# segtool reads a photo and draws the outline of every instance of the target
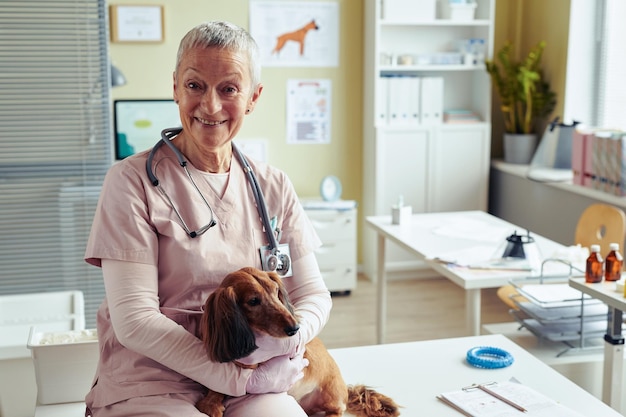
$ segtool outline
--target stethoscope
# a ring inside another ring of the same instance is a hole
[[[152,149],[146,161],[146,169],[148,177],[153,186],[158,187],[160,191],[166,198],[189,236],[194,238],[202,234],[216,224],[213,210],[196,184],[187,167],[187,161],[184,156],[172,142],[173,138],[182,132],[182,127],[164,129],[161,133],[161,138]],[[170,198],[161,186],[152,167],[156,152],[163,144],[167,145],[174,153],[180,165],[184,170],[191,183],[211,212],[211,218],[209,223],[196,231],[190,231]],[[280,230],[272,225],[261,188],[258,183],[257,178],[247,159],[238,147],[232,142],[233,152],[243,167],[249,184],[255,199],[257,210],[262,222],[268,245],[260,248],[261,261],[264,271],[275,271],[284,276],[291,276],[291,262],[288,244],[278,244],[275,232],[280,236]]]

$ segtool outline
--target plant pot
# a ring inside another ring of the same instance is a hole
[[[504,161],[508,163],[517,164],[529,164],[531,161],[537,145],[538,136],[535,134],[518,134],[504,133]]]

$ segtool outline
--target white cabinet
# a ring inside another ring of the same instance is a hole
[[[322,246],[315,253],[323,277],[329,290],[336,293],[348,293],[356,288],[357,278],[357,243],[356,236],[357,212],[356,208],[339,210],[333,209],[308,209],[304,208],[322,242]]]
[[[447,0],[429,0],[438,6],[435,17],[408,13],[385,19],[383,7],[406,0],[365,0],[365,42],[363,180],[363,199],[361,206],[365,216],[390,214],[392,206],[402,194],[405,204],[412,206],[413,212],[424,212],[487,209],[490,154],[491,120],[491,82],[484,65],[484,57],[492,57],[494,0],[478,0],[474,19],[466,20],[451,19]],[[420,267],[420,262],[401,248],[390,244],[387,250],[387,266],[390,271],[411,271]],[[373,278],[376,240],[374,233],[365,226],[362,240],[364,272]],[[458,45],[469,39],[481,39],[471,44],[483,46],[478,54],[458,54]],[[452,122],[443,114],[460,114],[459,109],[473,113],[478,119],[464,123]]]

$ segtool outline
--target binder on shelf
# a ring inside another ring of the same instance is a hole
[[[408,77],[406,81],[407,87],[406,93],[409,98],[409,107],[408,111],[409,115],[409,124],[412,126],[417,126],[421,123],[420,118],[421,108],[420,110],[421,102],[420,104],[421,88],[421,79],[418,77]]]
[[[377,92],[375,104],[375,126],[386,126],[389,120],[388,116],[389,98],[389,87],[390,77],[386,76],[380,76],[377,80]]]
[[[442,77],[422,77],[421,82],[420,106],[421,112],[421,125],[430,125],[441,124],[443,121],[443,107],[444,85],[444,81]]]
[[[415,126],[419,124],[420,96],[420,82],[419,78],[411,76],[397,76],[389,78],[388,101],[388,122],[389,126]]]

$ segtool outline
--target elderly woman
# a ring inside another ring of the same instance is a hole
[[[178,103],[182,127],[152,149],[132,156],[112,166],[106,175],[85,255],[86,262],[102,268],[106,296],[97,314],[100,360],[92,388],[86,397],[87,411],[94,416],[205,416],[194,407],[208,389],[227,394],[225,416],[305,416],[303,410],[285,391],[300,378],[307,361],[303,357],[304,345],[318,334],[327,321],[331,306],[331,298],[321,276],[314,254],[320,242],[300,205],[292,185],[284,173],[263,163],[250,160],[250,165],[266,198],[267,210],[281,236],[281,248],[288,245],[291,259],[290,275],[282,278],[301,321],[298,335],[289,338],[256,340],[259,349],[246,358],[247,362],[263,362],[256,370],[241,368],[231,363],[210,362],[197,333],[201,306],[225,275],[244,266],[262,267],[263,249],[270,243],[260,218],[252,188],[232,144],[246,116],[254,110],[262,91],[257,45],[245,30],[225,22],[208,22],[191,29],[180,42],[173,79],[174,99]]]

